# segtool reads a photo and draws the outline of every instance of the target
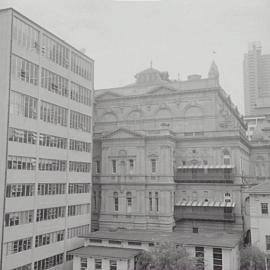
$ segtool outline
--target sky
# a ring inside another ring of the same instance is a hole
[[[63,39],[78,49],[85,49],[87,55],[95,60],[95,89],[123,86],[134,82],[134,75],[150,66],[151,60],[154,68],[163,71],[168,71],[171,79],[178,79],[178,73],[182,81],[190,74],[200,74],[206,78],[212,59],[216,62],[219,68],[221,85],[243,114],[244,109],[243,84],[243,72],[242,68],[243,56],[248,50],[248,42],[255,41],[261,41],[263,54],[270,54],[270,0],[159,0],[152,1],[132,0],[0,0],[0,8],[12,7],[34,21]]]

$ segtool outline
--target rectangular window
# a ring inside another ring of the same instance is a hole
[[[10,91],[10,114],[14,116],[19,116],[32,119],[37,119],[37,99],[30,96],[13,91]]]
[[[264,214],[268,214],[268,203],[261,203],[261,213]]]
[[[39,71],[39,66],[22,58],[15,55],[12,55],[12,60],[11,73],[13,78],[17,80],[23,81],[23,82],[34,85],[38,85]]]
[[[128,245],[136,246],[140,246],[143,244],[141,242],[135,241],[128,241]]]
[[[90,225],[88,224],[80,226],[69,228],[68,227],[67,238],[70,239],[76,237],[80,235],[86,235],[91,231],[90,229]]]
[[[133,159],[129,159],[129,172],[132,173],[134,172],[135,165],[135,161]]]
[[[100,172],[100,162],[98,159],[96,162],[96,173],[99,174]]]
[[[149,192],[149,211],[153,211],[153,203],[152,192]]]
[[[53,267],[58,265],[63,264],[64,254],[65,253],[60,253],[62,254],[53,255],[55,256],[48,257],[44,259],[34,262],[34,270],[42,270],[49,269]]]
[[[65,194],[66,188],[66,184],[59,183],[41,183],[43,184],[38,184],[38,195],[56,195]]]
[[[67,147],[67,138],[50,135],[41,133],[39,135],[39,144],[40,146],[51,147],[63,149],[66,149]]]
[[[117,270],[117,261],[115,260],[110,260],[110,270]]]
[[[44,221],[48,220],[52,220],[65,217],[65,211],[66,207],[62,206],[64,207],[55,207],[51,208],[37,209],[36,222]]]
[[[90,204],[82,204],[78,205],[72,205],[68,206],[68,216],[75,216],[89,214],[90,212]]]
[[[67,251],[66,256],[66,261],[72,261],[73,259],[73,255],[68,253]]]
[[[213,270],[222,270],[222,249],[220,248],[213,248]]]
[[[197,258],[196,265],[196,269],[199,270],[204,270],[204,247],[195,247],[195,257]]]
[[[92,71],[93,66],[92,63],[86,60],[85,59],[74,52],[71,52],[71,71],[80,76],[90,81],[90,80],[94,79],[91,77],[93,76]]]
[[[156,208],[156,212],[159,212],[159,196],[158,192],[155,192],[155,196]]]
[[[6,255],[9,255],[21,252],[28,250],[32,248],[32,237],[27,238],[21,239],[6,243]]]
[[[10,141],[22,143],[32,144],[36,144],[36,141],[37,133],[35,132],[9,127],[8,132],[8,140]]]
[[[95,270],[101,270],[102,268],[102,259],[95,259]]]
[[[70,161],[69,162],[69,171],[72,172],[77,172],[88,173],[90,172],[91,164],[91,163],[84,162]]]
[[[91,99],[92,91],[84,87],[73,82],[71,82],[70,98],[75,101],[86,105],[89,106],[91,106]]]
[[[66,162],[67,161],[63,160],[45,159],[39,158],[39,170],[46,171],[66,171]]]
[[[32,263],[28,264],[11,269],[13,270],[31,270],[32,268],[32,264],[30,264]]]
[[[265,237],[266,241],[266,250],[270,250],[270,235],[266,235]]]
[[[70,128],[71,128],[83,131],[84,132],[91,133],[91,116],[90,116],[77,112],[71,110],[70,113]]]
[[[71,194],[72,194],[89,193],[90,191],[90,183],[70,183],[69,185],[69,189],[68,193]]]
[[[34,196],[34,192],[35,186],[34,184],[8,184],[6,188],[6,196],[7,198],[22,197]]]
[[[121,241],[115,240],[109,240],[108,243],[110,244],[117,245],[121,245]]]
[[[198,227],[193,227],[192,230],[193,228],[193,233],[198,233]]]
[[[87,152],[91,152],[91,143],[87,142],[81,141],[70,139],[69,149],[74,151]]]
[[[89,239],[90,243],[96,243],[101,244],[102,243],[102,239]]]
[[[44,68],[42,68],[41,75],[41,87],[44,88],[53,93],[61,95],[65,97],[68,97],[68,79],[67,79],[63,77]]]
[[[112,160],[112,173],[116,173],[117,171],[116,160]]]
[[[157,166],[156,159],[151,159],[151,171],[152,173],[156,173],[156,168],[157,170],[156,164]]]
[[[33,221],[34,215],[34,211],[32,210],[27,211],[14,212],[6,213],[5,216],[5,226],[8,227],[20,225],[32,223]]]
[[[69,49],[61,44],[61,43],[49,37],[48,35],[44,34],[43,33],[42,51],[42,55],[47,58],[51,61],[67,69],[68,69],[69,65]]]
[[[35,237],[35,247],[38,247],[51,244],[56,242],[63,241],[64,239],[65,230],[60,230],[62,231],[57,231],[49,233],[42,234]]]
[[[50,103],[43,101],[41,101],[40,106],[40,118],[42,121],[56,125],[67,126],[67,117],[68,111],[66,108]]]
[[[80,269],[82,270],[86,270],[87,268],[87,264],[88,266],[87,262],[87,258],[80,258]]]
[[[35,170],[36,168],[36,158],[28,157],[14,156],[10,156],[9,154],[8,159],[8,169],[19,170]]]

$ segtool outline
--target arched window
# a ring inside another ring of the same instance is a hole
[[[231,158],[230,154],[228,150],[224,150],[223,153],[223,159],[224,165],[230,165],[231,163]]]
[[[155,192],[155,196],[156,206],[156,210],[158,213],[159,209],[159,196],[158,192]]]
[[[114,204],[114,210],[117,211],[119,210],[119,201],[118,192],[114,192],[113,194]]]
[[[132,193],[131,192],[127,192],[126,195],[127,207],[127,211],[129,214],[132,210]]]
[[[153,211],[153,203],[152,192],[149,192],[149,211]]]

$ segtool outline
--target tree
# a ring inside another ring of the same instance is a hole
[[[178,246],[174,243],[167,242],[158,244],[158,243],[149,251],[144,251],[139,258],[137,262],[136,270],[195,270],[199,262],[194,258],[190,257],[190,256],[184,247]]]
[[[266,268],[265,262],[266,258],[266,254],[264,253],[258,248],[254,246],[248,246],[246,247],[241,249],[240,252],[240,269],[243,270],[265,270]]]

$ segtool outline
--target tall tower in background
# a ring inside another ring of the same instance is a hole
[[[270,103],[270,54],[262,55],[261,46],[259,42],[253,42],[249,44],[248,53],[244,55],[244,61],[243,65],[244,75],[244,86],[245,108],[245,116],[258,115],[264,115],[269,113]]]
[[[72,265],[68,251],[78,247],[82,245],[82,240],[75,236],[89,231],[91,219],[90,207],[91,197],[92,126],[94,61],[59,38],[12,9],[0,10],[0,88],[1,94],[0,105],[1,109],[0,126],[0,204],[1,256],[0,269],[13,270],[71,269]]]

